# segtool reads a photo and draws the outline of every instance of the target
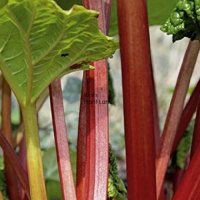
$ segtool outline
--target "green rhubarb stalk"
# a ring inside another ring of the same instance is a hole
[[[46,191],[45,187],[43,170],[41,154],[40,147],[39,136],[37,118],[37,114],[35,105],[30,104],[23,108],[22,107],[22,112],[25,131],[25,135],[27,151],[27,162],[29,181],[31,199],[34,200],[47,200]]]

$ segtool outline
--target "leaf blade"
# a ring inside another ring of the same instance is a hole
[[[33,2],[29,0],[19,1],[13,0],[0,11],[0,15],[2,18],[0,20],[0,67],[6,79],[15,93],[21,105],[25,105],[28,102],[34,103],[42,92],[55,78],[60,76],[64,73],[70,73],[77,69],[70,68],[73,65],[78,64],[80,70],[85,68],[89,62],[97,60],[111,56],[114,52],[118,45],[110,38],[105,36],[98,30],[97,19],[98,13],[94,11],[89,11],[80,6],[74,6],[70,11],[65,11],[58,7],[54,1],[48,0],[49,1],[38,0]],[[22,13],[25,13],[26,19],[22,18]]]

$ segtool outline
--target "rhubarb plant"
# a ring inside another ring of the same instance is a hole
[[[16,96],[21,108],[25,131],[27,158],[28,171],[31,200],[46,199],[46,195],[43,175],[42,164],[38,134],[36,103],[40,96],[53,80],[65,74],[78,70],[86,70],[93,69],[89,63],[94,61],[112,56],[118,45],[112,38],[107,37],[99,31],[97,21],[98,13],[94,11],[90,11],[80,6],[74,6],[68,11],[63,11],[53,0],[10,0],[9,2],[1,3],[0,16],[0,69],[13,92]]]

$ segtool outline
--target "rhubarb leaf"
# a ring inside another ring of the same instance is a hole
[[[94,11],[90,11],[80,6],[73,6],[72,10],[66,11],[62,10],[53,0],[10,0],[9,3],[0,10],[0,68],[7,81],[14,92],[21,105],[24,106],[30,103],[34,104],[40,95],[49,84],[56,78],[64,74],[83,69],[91,69],[88,63],[112,56],[118,45],[112,38],[107,37],[99,31],[97,21],[98,13]]]

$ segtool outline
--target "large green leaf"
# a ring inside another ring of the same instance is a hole
[[[72,10],[66,11],[62,10],[53,0],[10,0],[9,3],[0,10],[0,68],[19,101],[22,106],[30,103],[34,103],[47,86],[57,77],[76,70],[85,69],[90,69],[88,63],[97,60],[111,56],[119,45],[111,39],[105,36],[99,31],[97,21],[98,13],[94,11],[90,11],[80,6],[73,6]]]

